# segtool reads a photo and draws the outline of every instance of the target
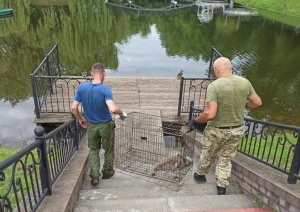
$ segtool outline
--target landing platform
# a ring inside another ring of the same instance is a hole
[[[174,77],[164,78],[133,77],[113,77],[107,76],[102,84],[109,86],[112,90],[115,102],[120,108],[126,112],[141,111],[158,110],[161,112],[160,116],[170,117],[174,117],[177,115],[179,96],[180,80]],[[62,90],[54,89],[54,93],[51,98],[47,98],[46,103],[42,110],[40,117],[35,119],[34,122],[42,124],[63,123],[71,118],[70,107],[73,101],[74,94],[78,84],[86,81],[91,78],[82,79],[84,78],[77,76],[78,79],[73,82],[63,79],[58,83],[55,84]],[[76,79],[76,75],[70,78]],[[49,112],[49,107],[51,107],[51,113]],[[73,90],[69,91],[71,87]]]

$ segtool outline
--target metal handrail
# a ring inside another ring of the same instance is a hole
[[[83,141],[87,131],[81,127],[74,117],[71,120],[63,124],[54,130],[46,134],[45,133],[45,129],[41,126],[37,126],[34,131],[35,135],[35,142],[27,146],[11,157],[0,163],[0,183],[1,187],[0,194],[0,211],[35,211],[43,200],[45,196],[52,194],[52,186],[64,168],[67,163]]]
[[[163,12],[175,10],[184,9],[192,7],[196,6],[195,5],[195,3],[182,4],[178,4],[178,3],[174,1],[174,3],[171,2],[170,5],[159,8],[149,8],[134,4],[135,3],[129,3],[129,2],[121,4],[113,3],[108,1],[106,4],[109,5],[121,8],[132,10],[142,11],[151,12]]]
[[[52,94],[48,89],[48,95],[42,96],[44,91],[42,90],[35,90],[33,93],[37,98],[43,96],[43,98],[43,100],[39,102],[35,109],[36,115],[38,119],[42,113],[59,113],[63,114],[70,113],[70,108],[74,98],[76,90],[81,83],[84,82],[90,81],[93,79],[90,77],[81,77],[61,76],[58,78],[54,76],[35,76],[33,82],[40,82],[45,83],[43,87],[46,88],[52,87]],[[50,80],[52,84],[48,84]],[[37,86],[32,86],[35,87]]]
[[[203,110],[205,106],[206,102],[205,103],[206,95],[206,91],[207,87],[213,80],[214,79],[202,78],[187,78],[181,77],[179,94],[179,98],[177,116],[178,118],[183,113],[189,113],[189,109],[190,101],[193,100],[194,102],[194,107],[200,110]]]
[[[193,100],[195,105],[193,106],[199,110],[203,110],[205,106],[206,91],[208,84],[214,80],[215,80],[215,78],[213,70],[213,64],[216,59],[223,56],[222,55],[213,45],[211,51],[211,56],[209,66],[207,72],[207,74],[208,78],[187,78],[181,77],[180,87],[179,94],[179,98],[177,116],[180,117],[181,113],[189,113],[189,105],[191,100]],[[234,68],[236,67],[232,67],[232,70],[234,74],[240,76],[240,73]]]
[[[59,78],[57,77],[61,76],[61,69],[62,68],[60,68],[58,44],[56,43],[53,47],[38,66],[35,71],[31,74],[30,75],[32,87],[33,96],[34,100],[36,117],[40,119],[40,110],[48,95],[52,94],[53,92],[52,84],[53,82],[53,78],[38,78],[44,76]]]

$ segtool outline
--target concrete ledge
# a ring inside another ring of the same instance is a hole
[[[297,184],[288,184],[287,181],[288,176],[287,175],[249,157],[241,153],[237,153],[236,157],[232,161],[232,171],[231,180],[239,185],[244,192],[248,193],[253,194],[255,198],[261,206],[267,206],[278,212],[300,212],[300,182],[297,182]],[[202,137],[200,133],[196,136],[195,155],[199,156],[201,152],[201,141]]]
[[[278,212],[300,212],[300,186],[299,182],[296,184],[288,184],[287,181],[288,176],[285,174],[240,153],[239,152],[232,162],[232,180],[236,182],[240,185],[243,190],[256,196],[260,200],[258,200],[262,205],[266,205],[274,209]]]
[[[52,190],[52,196],[46,196],[38,208],[37,212],[70,212],[72,211],[79,194],[87,168],[88,160],[88,156],[89,150],[87,146],[86,137],[78,151],[74,153],[74,154],[58,178],[53,185]]]

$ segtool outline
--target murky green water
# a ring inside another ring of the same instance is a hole
[[[300,49],[300,29],[259,17],[226,16],[220,11],[214,13],[211,21],[203,24],[197,17],[197,6],[182,10],[178,10],[171,12],[140,12],[109,6],[102,2],[94,0],[86,1],[81,0],[69,1],[69,5],[56,7],[48,7],[30,6],[28,0],[15,1],[9,5],[14,9],[14,17],[0,20],[0,125],[0,143],[14,143],[26,140],[32,139],[33,129],[34,109],[31,91],[30,75],[55,42],[59,42],[61,65],[66,69],[65,73],[69,75],[81,75],[81,70],[90,69],[91,64],[97,61],[103,62],[109,69],[109,75],[118,76],[175,77],[180,69],[184,70],[184,77],[205,77],[209,63],[211,47],[215,46],[223,55],[232,59],[235,68],[239,70],[241,74],[250,80],[263,100],[263,107],[249,112],[253,118],[300,126],[300,121],[298,117],[300,113],[300,71],[299,67]],[[169,5],[170,1],[164,1],[154,7],[163,7]],[[139,1],[150,7],[148,2],[156,1]]]

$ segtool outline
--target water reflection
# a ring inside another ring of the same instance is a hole
[[[143,36],[140,34],[134,35],[130,37],[127,43],[120,44],[116,44],[117,48],[119,51],[118,55],[119,65],[117,70],[111,69],[109,70],[114,70],[108,74],[111,76],[137,76],[160,77],[176,77],[178,73],[181,69],[184,70],[184,76],[189,77],[206,77],[206,73],[209,63],[204,61],[189,60],[188,58],[176,55],[172,56],[167,55],[164,48],[161,48],[161,39],[156,25],[150,25],[150,30],[149,35]]]
[[[109,5],[120,7],[126,9],[138,11],[138,13],[143,12],[168,12],[168,11],[184,9],[194,6],[194,2],[190,1],[184,2],[186,1],[181,1],[179,2],[175,0],[166,1],[157,1],[147,2],[146,0],[146,3],[138,0],[133,1],[131,0],[125,0],[116,2],[112,0],[108,0],[106,3]]]
[[[232,59],[235,67],[244,76],[252,81],[257,91],[263,99],[263,107],[258,110],[250,111],[249,115],[255,118],[268,120],[287,124],[300,125],[300,121],[297,117],[300,112],[300,101],[298,97],[300,92],[300,72],[298,67],[300,52],[300,39],[299,29],[270,20],[259,17],[248,17],[242,18],[225,15],[221,12],[214,11],[212,19],[206,24],[200,24],[197,15],[197,6],[175,11],[171,13],[136,13],[120,8],[108,6],[102,1],[94,0],[86,1],[82,0],[70,1],[68,6],[52,7],[30,6],[30,0],[19,1],[12,1],[11,6],[14,10],[14,17],[0,21],[0,98],[7,103],[0,102],[1,110],[1,124],[5,125],[5,131],[0,130],[0,142],[7,139],[9,128],[14,129],[16,119],[29,129],[24,134],[32,135],[33,129],[33,104],[31,108],[27,102],[31,101],[31,86],[29,77],[44,56],[57,41],[59,43],[61,64],[65,70],[65,74],[82,76],[82,70],[89,70],[92,63],[96,61],[102,61],[111,70],[109,75],[119,76],[160,77],[175,77],[182,68],[185,77],[204,77],[207,70],[210,57],[211,46],[215,46],[222,54]],[[134,0],[136,4],[151,8],[155,4],[160,3],[159,8],[171,1],[143,0]],[[4,111],[20,111],[29,116],[21,120],[14,116],[9,116]],[[178,4],[184,3],[179,0]]]
[[[215,12],[217,11],[221,11],[223,15],[227,17],[230,16],[235,16],[239,18],[245,16],[257,16],[258,12],[257,11],[253,9],[249,9],[238,6],[234,6],[234,4],[232,0],[230,2],[220,1],[209,1],[199,0],[194,3],[198,6],[197,12],[197,16],[200,22],[203,23],[209,23],[213,18]]]
[[[21,146],[28,143],[33,141],[35,124],[33,122],[35,116],[32,110],[34,106],[33,100],[31,97],[30,99],[17,104],[13,108],[10,102],[1,100],[0,103],[0,121],[1,119],[0,126],[0,144],[4,144],[10,146]]]

